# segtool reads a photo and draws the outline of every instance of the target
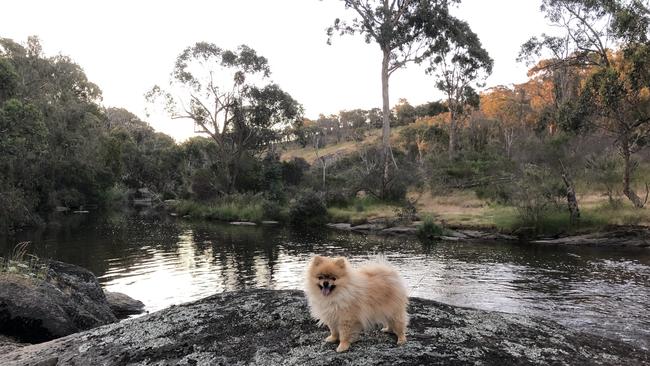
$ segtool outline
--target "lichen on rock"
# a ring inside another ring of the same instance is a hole
[[[526,316],[455,307],[428,300],[413,298],[409,309],[411,321],[406,345],[396,346],[394,336],[375,330],[368,331],[344,354],[335,353],[336,345],[324,342],[327,330],[316,326],[316,321],[310,318],[305,299],[301,291],[246,290],[215,295],[195,302],[173,307],[135,319],[130,319],[41,344],[26,347],[0,356],[0,365],[31,365],[56,358],[58,364],[151,365],[175,365],[179,364],[218,365],[256,364],[261,365],[317,365],[350,364],[384,365],[459,364],[507,365],[546,364],[569,365],[583,364],[606,365],[623,364],[650,365],[650,353],[628,344],[588,334],[572,331],[554,322]]]

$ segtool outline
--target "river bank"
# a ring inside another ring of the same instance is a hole
[[[301,291],[246,290],[219,294],[134,319],[130,319],[48,342],[25,347],[0,356],[0,364],[11,366],[72,364],[137,365],[153,364],[162,365],[188,364],[193,365],[223,364],[292,365],[368,364],[472,364],[501,365],[556,364],[561,365],[588,364],[599,365],[650,365],[650,353],[617,341],[571,331],[554,322],[532,317],[456,307],[413,297],[409,309],[411,324],[407,334],[408,340],[404,346],[396,346],[394,336],[374,330],[365,333],[348,353],[336,354],[335,345],[323,342],[327,332],[310,318],[305,298]]]
[[[239,226],[216,222],[170,219],[161,221],[139,217],[122,217],[102,218],[86,215],[86,221],[74,227],[63,227],[57,231],[25,235],[14,240],[31,241],[30,252],[48,260],[56,260],[82,266],[96,274],[100,285],[108,291],[124,293],[143,302],[149,313],[177,304],[197,300],[212,294],[250,288],[301,289],[303,268],[313,254],[347,256],[355,266],[382,254],[403,276],[412,296],[434,300],[453,305],[518,314],[538,316],[558,322],[571,329],[603,335],[649,349],[647,324],[650,319],[645,309],[650,298],[650,252],[647,248],[610,246],[526,245],[513,240],[464,240],[423,243],[411,236],[393,236],[355,233],[350,231],[328,230],[299,231],[280,225]],[[11,253],[16,241],[0,244],[0,253]]]

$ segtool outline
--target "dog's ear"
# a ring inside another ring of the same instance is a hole
[[[321,255],[317,255],[313,257],[312,261],[312,265],[317,265],[324,261],[324,257],[320,256]]]
[[[346,266],[347,261],[346,260],[344,257],[340,257],[336,259],[335,262],[336,265],[341,268],[345,268]]]

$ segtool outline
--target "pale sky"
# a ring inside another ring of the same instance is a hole
[[[21,0],[3,3],[0,36],[24,43],[29,35],[39,35],[46,55],[67,54],[84,69],[89,79],[102,89],[104,106],[124,107],[149,122],[156,130],[164,132],[181,141],[192,135],[193,126],[190,121],[177,120],[172,121],[161,114],[145,115],[146,103],[142,95],[155,84],[166,85],[176,57],[186,47],[198,41],[212,42],[223,48],[233,49],[242,44],[246,44],[268,59],[272,73],[271,78],[305,107],[305,117],[315,119],[321,113],[328,114],[347,109],[381,107],[380,52],[377,44],[366,44],[360,36],[335,37],[331,46],[327,46],[325,30],[335,18],[350,15],[340,0],[214,0],[156,1],[142,0],[82,1]],[[550,30],[539,9],[540,0],[464,0],[452,13],[470,24],[495,62],[493,74],[487,80],[487,87],[503,84],[519,83],[526,80],[526,66],[515,61],[520,45],[530,37]],[[412,65],[396,72],[390,78],[390,95],[391,107],[400,98],[406,98],[413,105],[442,98],[434,86],[434,80],[419,67]]]

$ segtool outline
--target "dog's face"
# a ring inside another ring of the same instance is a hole
[[[308,272],[309,277],[308,281],[310,286],[313,286],[319,290],[322,295],[326,297],[337,293],[337,288],[345,286],[347,279],[347,274],[348,264],[345,258],[341,257],[333,258],[319,256],[315,256],[311,261]]]

